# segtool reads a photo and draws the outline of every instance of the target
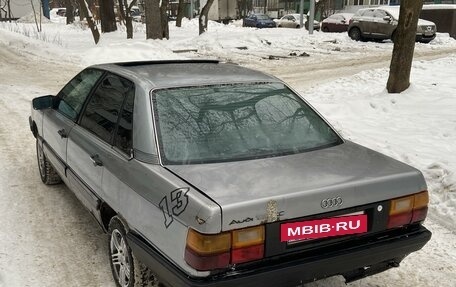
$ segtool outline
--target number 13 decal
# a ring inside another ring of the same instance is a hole
[[[164,219],[164,223],[167,229],[170,226],[174,219],[173,216],[179,216],[183,212],[184,212],[188,204],[188,196],[187,194],[189,190],[188,188],[181,188],[175,190],[171,192],[169,196],[166,196],[161,199],[159,206],[163,213]]]

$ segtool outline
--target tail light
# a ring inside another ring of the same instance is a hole
[[[405,197],[403,197],[391,200],[390,207],[388,223],[387,227],[392,228],[397,227],[416,222],[422,221],[427,217],[428,204],[429,200],[428,191],[424,191],[417,194]]]
[[[264,257],[264,241],[265,233],[264,226],[256,226],[256,227],[241,229],[213,235],[202,234],[190,228],[187,237],[187,244],[185,254],[185,261],[191,266],[197,270],[204,271],[228,267],[231,264],[237,264],[257,260]]]

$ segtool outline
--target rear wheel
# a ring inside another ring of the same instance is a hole
[[[362,38],[361,32],[359,28],[355,27],[353,28],[349,31],[349,34],[350,38],[356,41],[360,41]]]
[[[322,31],[325,32],[329,32],[329,28],[325,26],[326,27],[323,27]]]
[[[109,255],[111,268],[115,282],[117,287],[147,287],[160,286],[159,283],[151,271],[135,257],[130,248],[126,239],[126,229],[119,217],[115,216],[110,220],[109,227],[109,232],[110,236],[109,243]]]
[[[51,164],[47,159],[44,153],[42,143],[41,143],[37,140],[36,139],[36,143],[37,161],[41,179],[44,184],[48,185],[52,185],[61,183],[61,179],[54,168]]]

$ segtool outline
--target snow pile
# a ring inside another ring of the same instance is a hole
[[[91,48],[82,53],[83,64],[88,65],[113,62],[149,60],[153,59],[156,60],[171,59],[184,58],[174,53],[170,50],[162,45],[162,41],[158,40],[150,40],[143,42],[125,41],[125,43],[112,43],[102,40],[97,47]]]

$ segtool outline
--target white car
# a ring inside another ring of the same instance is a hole
[[[289,14],[284,16],[278,20],[276,20],[277,26],[277,27],[290,28],[300,28],[300,18],[300,14]],[[314,20],[314,30],[319,30],[320,28],[320,22]],[[307,15],[304,15],[303,23],[307,23]]]

